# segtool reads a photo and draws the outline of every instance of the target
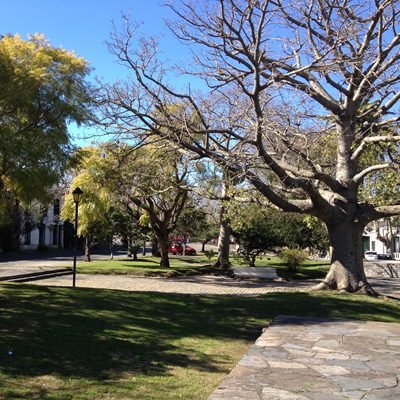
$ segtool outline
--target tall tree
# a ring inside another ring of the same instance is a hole
[[[116,143],[106,143],[94,151],[95,160],[84,168],[85,173],[91,176],[89,182],[97,184],[99,188],[96,193],[105,193],[105,199],[116,208],[126,210],[131,217],[132,227],[138,232],[140,227],[139,220],[140,214],[146,214],[141,217],[142,225],[145,219],[146,225],[150,225],[157,239],[161,255],[161,265],[169,268],[168,247],[169,236],[175,229],[188,197],[187,183],[188,169],[185,158],[166,142],[159,141],[157,145],[150,145],[137,148],[135,146]]]
[[[170,4],[178,19],[169,25],[178,38],[192,46],[195,60],[181,71],[203,80],[211,91],[200,94],[172,87],[172,72],[157,55],[158,48],[153,39],[144,39],[134,42],[137,29],[127,24],[124,33],[115,35],[110,48],[121,62],[133,69],[134,80],[129,86],[118,84],[106,89],[103,100],[108,102],[104,116],[126,134],[164,137],[201,158],[209,158],[235,174],[246,178],[270,203],[282,210],[315,216],[326,224],[332,251],[331,268],[318,289],[327,288],[353,292],[362,289],[369,293],[374,293],[366,278],[362,262],[362,232],[370,221],[400,213],[400,206],[393,203],[382,205],[360,199],[359,192],[364,180],[371,173],[397,167],[390,160],[364,165],[361,161],[369,147],[399,143],[400,136],[395,132],[400,120],[398,105],[400,98],[399,78],[400,42],[399,23],[400,3],[389,0],[354,0],[343,2],[336,0],[300,0],[295,2],[283,0],[225,0],[196,2],[188,0],[179,0]],[[173,113],[164,104],[181,104],[181,111]],[[323,157],[333,149],[335,157]],[[192,122],[194,113],[198,121]]]
[[[7,207],[7,202],[2,200],[10,197],[3,192],[13,193],[15,201],[12,207],[16,210],[20,203],[27,204],[35,198],[45,203],[49,200],[49,188],[57,182],[64,171],[72,151],[68,129],[68,123],[72,121],[78,123],[84,122],[87,117],[90,103],[88,85],[84,82],[88,71],[88,65],[83,59],[66,50],[52,47],[41,35],[34,35],[23,41],[18,35],[13,36],[7,35],[0,38],[0,209]],[[17,228],[15,217],[19,212],[13,212],[14,224]],[[16,232],[16,238],[20,235]]]
[[[32,35],[26,41],[16,36],[5,36],[0,39],[0,189],[13,190],[19,200],[29,200],[45,195],[48,188],[58,180],[71,153],[71,147],[67,124],[73,121],[79,123],[83,122],[87,116],[89,102],[88,87],[84,80],[88,72],[88,65],[83,59],[66,50],[54,48],[41,35]]]
[[[79,150],[77,157],[81,161],[74,171],[75,175],[71,183],[71,188],[80,187],[84,193],[78,209],[79,215],[78,234],[86,237],[85,254],[85,260],[90,262],[90,249],[93,236],[97,239],[109,243],[111,258],[113,257],[113,239],[118,236],[126,240],[129,249],[133,251],[133,243],[143,239],[143,230],[139,224],[140,213],[136,206],[127,199],[129,194],[121,191],[121,187],[126,188],[127,184],[116,160],[114,149],[119,146],[110,147],[108,143],[97,147],[87,147]],[[75,213],[75,206],[71,192],[65,198],[65,203],[61,213],[64,219],[73,220]],[[131,255],[135,255],[134,250]]]
[[[160,265],[167,268],[170,266],[168,254],[168,250],[170,234],[176,229],[180,216],[188,199],[187,178],[188,180],[188,167],[183,157],[172,148],[164,143],[161,147],[147,146],[136,153],[132,170],[131,168],[130,177],[132,186],[128,196],[131,202],[145,212],[148,218],[149,224],[157,239],[161,257]]]
[[[98,167],[99,153],[98,149],[89,148],[85,148],[79,165],[76,171],[76,175],[73,179],[71,183],[70,193],[65,196],[64,203],[61,213],[61,217],[65,220],[74,221],[75,215],[75,205],[72,193],[74,188],[79,187],[83,191],[83,195],[78,207],[78,236],[85,236],[85,261],[91,262],[91,249],[93,237],[99,230],[108,231],[112,223],[110,216],[111,203],[109,193],[96,178],[96,175],[99,171]]]

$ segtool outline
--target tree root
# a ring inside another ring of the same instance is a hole
[[[356,293],[363,294],[374,297],[379,297],[380,295],[379,293],[375,291],[369,283],[367,283],[363,285],[358,287],[354,290],[351,290],[351,289],[347,287],[343,288],[339,288],[324,281],[323,281],[318,284],[312,287],[311,290],[314,291],[332,291],[337,290],[339,294],[346,293]]]
[[[379,297],[380,295],[378,292],[373,289],[371,285],[367,283],[359,288],[357,291],[357,293],[364,294],[373,297]]]

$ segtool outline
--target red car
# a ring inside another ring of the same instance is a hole
[[[185,255],[196,255],[196,250],[190,246],[186,245],[186,247],[185,247],[182,242],[172,242],[171,246],[168,249],[168,253],[175,255],[177,254],[179,255],[183,255],[184,250],[184,246],[185,248]]]

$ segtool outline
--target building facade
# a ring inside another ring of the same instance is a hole
[[[57,249],[72,248],[73,242],[73,226],[69,223],[62,220],[60,215],[62,204],[62,196],[55,198],[52,204],[49,205],[48,208],[41,208],[38,213],[40,215],[39,220],[33,223],[32,216],[27,212],[23,213],[22,232],[20,239],[20,245],[21,249],[38,249],[55,248]]]
[[[364,251],[374,251],[380,254],[391,254],[395,260],[400,260],[400,228],[396,227],[389,228],[387,225],[382,222],[382,223],[375,224],[373,228],[370,228],[365,231],[363,237],[363,247]],[[390,245],[388,246],[382,241],[378,238],[379,236],[389,238]]]

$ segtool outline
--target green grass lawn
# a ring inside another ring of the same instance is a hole
[[[195,256],[170,256],[171,267],[168,269],[159,266],[160,258],[150,256],[140,257],[137,262],[129,258],[114,260],[96,260],[89,263],[81,262],[77,264],[77,273],[108,274],[125,274],[151,276],[174,276],[211,273],[214,274],[225,273],[217,268],[213,268],[211,265],[215,258],[210,261],[203,255]],[[264,256],[258,258],[256,263],[257,267],[267,267],[276,268],[278,275],[285,278],[298,279],[314,279],[323,278],[326,274],[329,268],[329,262],[308,260],[299,267],[296,273],[288,272],[286,264],[282,260],[277,257],[269,256]],[[233,257],[231,261],[233,265],[242,266],[247,266]]]
[[[123,399],[157,400],[172,399],[206,399],[217,385],[246,351],[273,317],[280,314],[332,317],[400,322],[400,302],[375,299],[359,295],[333,295],[325,293],[286,293],[244,298],[211,296],[206,297],[75,288],[37,287],[33,285],[1,284],[0,289],[0,399],[64,400]]]
[[[127,258],[111,260],[96,260],[89,262],[81,262],[77,264],[77,273],[100,274],[126,274],[150,276],[174,276],[207,273],[212,272],[216,273],[221,272],[221,270],[211,267],[210,263],[206,257],[200,255],[198,256],[170,256],[171,268],[164,268],[160,267],[160,258],[150,256],[140,257],[137,261]]]

